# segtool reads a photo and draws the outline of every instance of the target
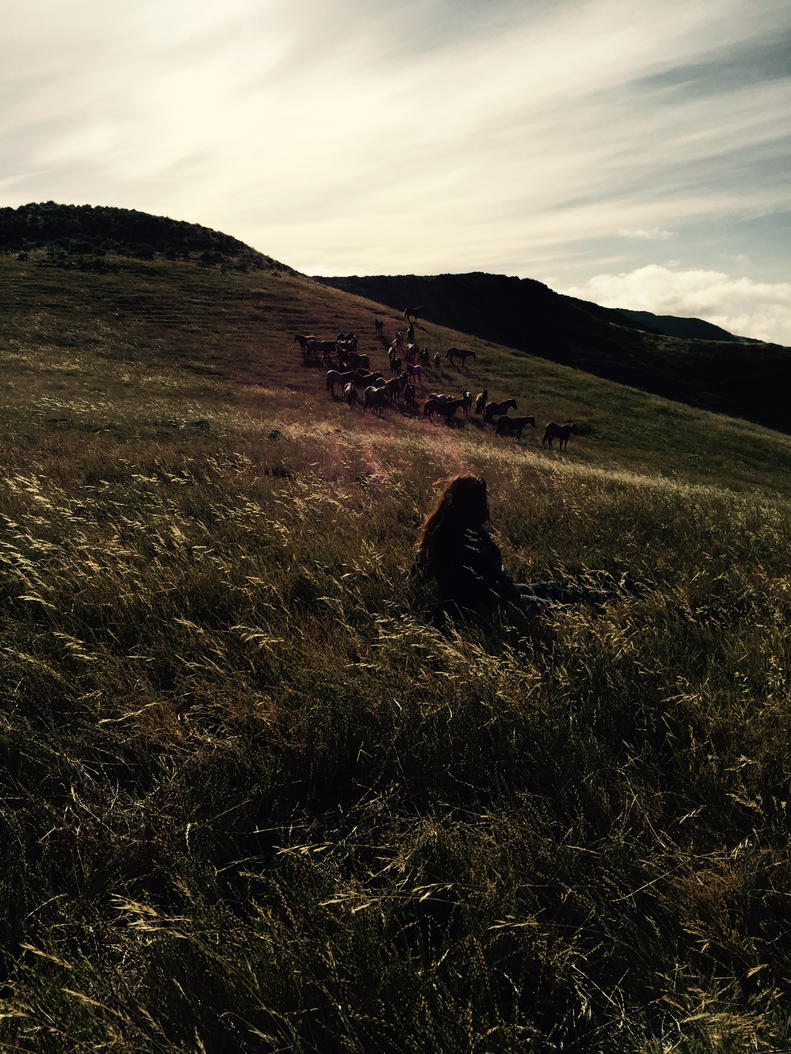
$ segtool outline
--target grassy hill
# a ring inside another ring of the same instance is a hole
[[[65,205],[48,202],[30,204],[16,208],[0,208],[0,253],[16,253],[22,259],[32,259],[41,264],[54,264],[61,268],[101,271],[118,270],[120,260],[151,260],[158,256],[173,260],[193,260],[204,266],[222,266],[241,270],[264,269],[293,272],[290,268],[227,235],[198,225],[121,208]]]
[[[791,349],[753,342],[735,342],[729,334],[725,340],[680,339],[638,317],[558,294],[535,280],[478,273],[464,275],[343,277],[319,279],[334,287],[388,304],[400,311],[406,306],[425,305],[425,318],[548,359],[698,407],[742,417],[787,432],[791,426],[785,393],[791,386]]]
[[[427,323],[417,337],[432,348],[468,343],[479,353],[475,369],[431,372],[426,386],[517,395],[520,411],[582,422],[565,455],[495,436],[475,422],[449,429],[396,410],[368,415],[328,396],[320,369],[303,366],[293,332],[356,330],[377,365],[386,361],[372,321],[399,322],[384,308],[286,271],[208,267],[156,254],[103,273],[0,257],[2,384],[0,581],[3,592],[0,798],[2,961],[0,1049],[153,1051],[701,1051],[784,1050],[791,1044],[787,824],[789,754],[788,655],[791,439],[751,424],[707,413]],[[541,621],[441,634],[420,615],[406,579],[416,531],[439,476],[464,468],[484,474],[490,485],[494,532],[516,577],[574,582],[627,571],[640,586],[598,614],[560,609]]]

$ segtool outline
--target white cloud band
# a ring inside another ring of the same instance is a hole
[[[649,311],[653,313],[702,318],[735,334],[791,346],[791,282],[757,282],[745,277],[734,277],[723,272],[708,270],[681,270],[659,265],[649,265],[626,273],[599,274],[583,284],[559,290],[566,294],[607,306]]]

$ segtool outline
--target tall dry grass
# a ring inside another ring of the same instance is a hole
[[[0,577],[3,635],[0,711],[3,959],[0,1050],[477,1051],[730,1052],[788,1050],[789,906],[789,505],[770,491],[735,494],[722,476],[705,486],[592,462],[594,457],[556,456],[463,430],[355,416],[304,383],[253,390],[157,358],[130,338],[130,361],[104,360],[81,345],[58,353],[20,338],[4,392],[8,422],[0,443]],[[495,534],[517,578],[577,581],[628,573],[633,586],[598,613],[568,609],[522,624],[437,631],[413,603],[406,572],[435,478],[466,467],[489,480]]]

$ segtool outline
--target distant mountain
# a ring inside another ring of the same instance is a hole
[[[251,248],[235,238],[199,225],[115,207],[65,205],[49,202],[0,209],[0,251],[32,254],[47,262],[92,269],[110,269],[113,265],[106,257],[123,257],[141,260],[151,260],[159,256],[174,260],[193,260],[205,266],[221,266],[242,269],[267,269],[295,273],[293,269]]]
[[[629,309],[603,307],[594,303],[561,294],[564,299],[568,300],[589,313],[616,324],[641,330],[645,332],[673,336],[685,339],[712,340],[741,343],[761,343],[761,342],[733,335],[724,329],[701,319],[666,315],[661,316],[645,311],[638,311]]]
[[[683,317],[668,315],[657,315],[650,312],[619,308],[618,312],[643,325],[648,330],[682,338],[724,341],[731,341],[739,343],[760,343],[760,341],[735,335],[720,327],[704,320],[693,317]]]
[[[535,280],[476,272],[471,274],[428,276],[357,276],[317,279],[326,284],[388,305],[400,313],[405,306],[424,305],[427,320],[664,396],[707,409],[741,416],[784,431],[791,430],[787,393],[791,388],[791,349],[762,343],[741,341],[730,334],[715,340],[668,335],[648,326],[641,313],[624,312],[558,294]]]

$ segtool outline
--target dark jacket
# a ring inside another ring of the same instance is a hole
[[[460,610],[482,615],[491,612],[502,603],[516,599],[517,591],[512,579],[503,569],[500,549],[485,528],[438,529],[430,538],[423,553],[417,555],[415,570],[436,583],[438,606],[444,611],[451,612]]]

